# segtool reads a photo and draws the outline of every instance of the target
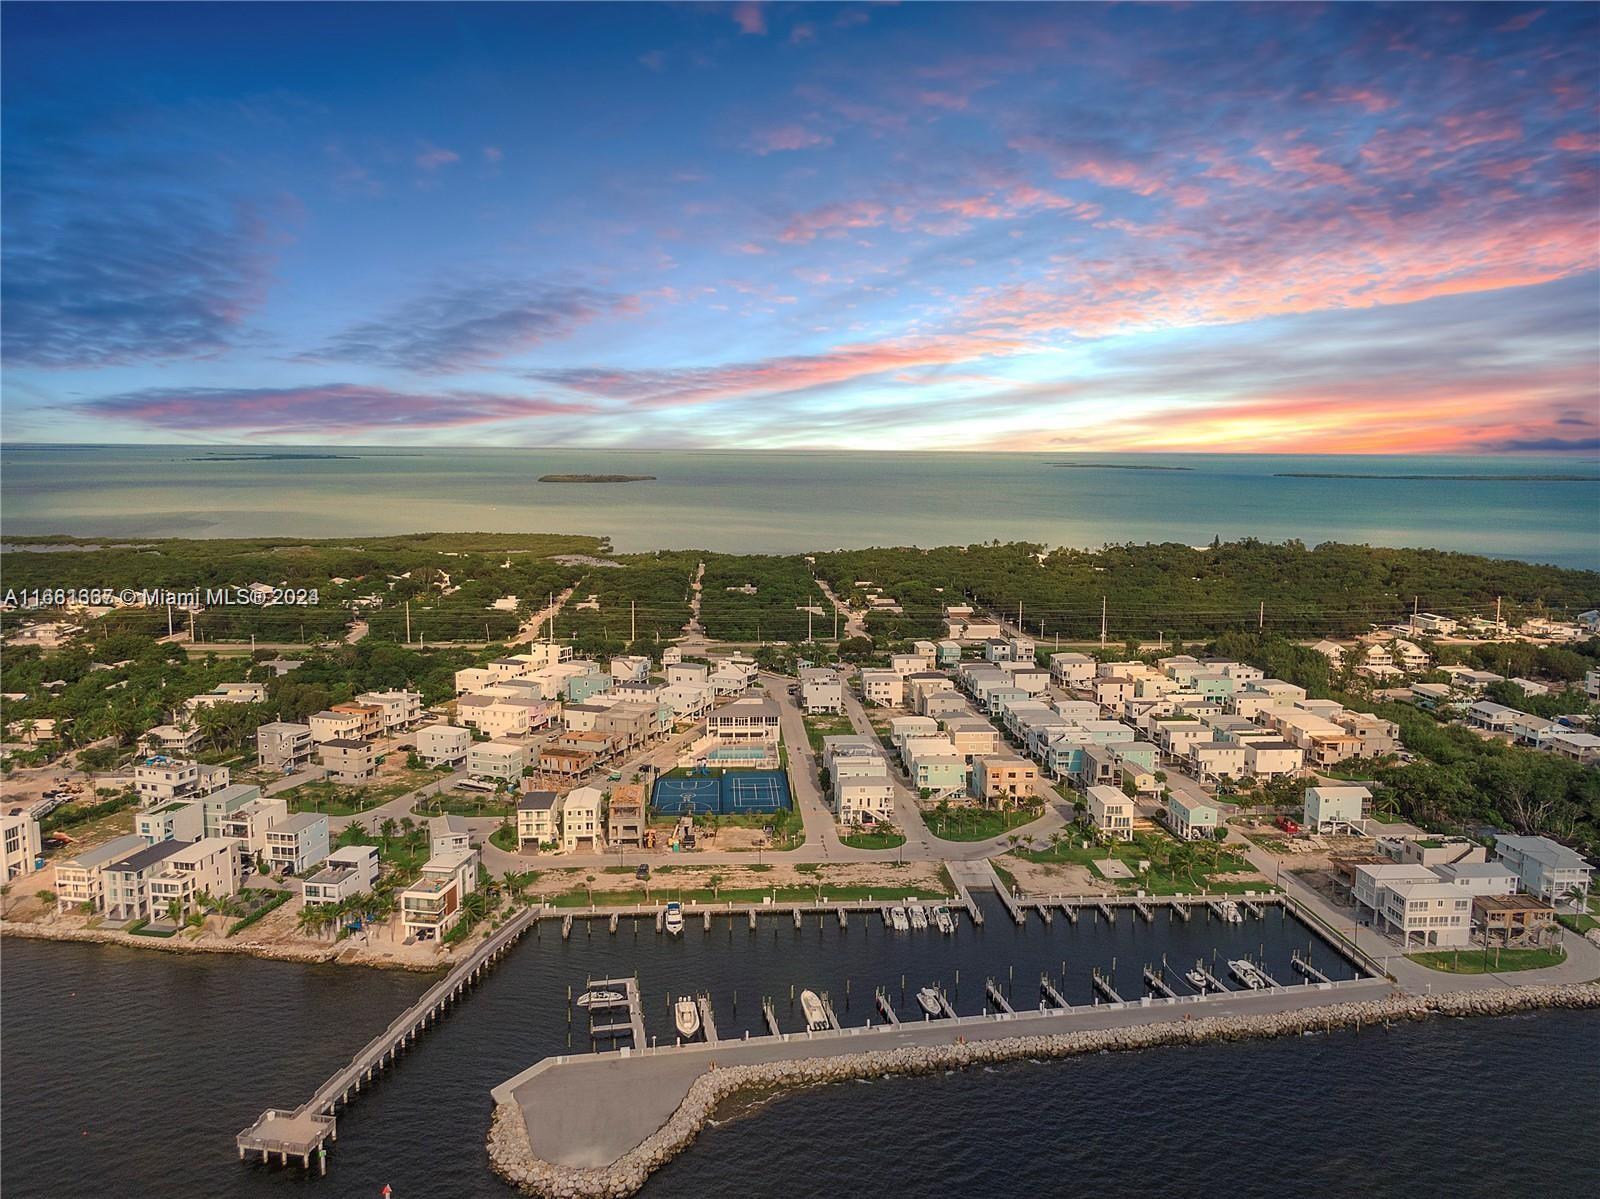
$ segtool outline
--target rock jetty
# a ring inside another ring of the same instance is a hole
[[[1130,1027],[845,1054],[765,1064],[715,1068],[695,1080],[679,1107],[662,1127],[612,1165],[599,1168],[566,1167],[537,1159],[530,1148],[521,1111],[515,1104],[498,1103],[486,1141],[493,1170],[526,1193],[548,1199],[624,1199],[640,1190],[650,1175],[689,1146],[720,1103],[741,1090],[801,1087],[868,1077],[933,1073],[994,1063],[1166,1046],[1279,1037],[1429,1018],[1503,1015],[1531,1010],[1600,1008],[1600,982],[1551,986],[1512,987],[1424,996],[1406,995],[1281,1012],[1169,1021]]]

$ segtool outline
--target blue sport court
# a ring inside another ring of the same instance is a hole
[[[720,777],[701,776],[660,778],[654,784],[651,805],[655,811],[670,815],[693,814],[698,815],[721,814],[728,815],[775,812],[792,806],[787,777],[781,770],[764,771],[724,771]]]

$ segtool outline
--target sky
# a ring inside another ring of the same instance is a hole
[[[1579,4],[1398,5],[518,4],[52,5],[3,5],[1,431],[8,441],[953,450],[1600,454],[1600,5]]]

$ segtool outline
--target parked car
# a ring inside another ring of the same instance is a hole
[[[635,877],[639,880],[648,880],[650,876],[650,868],[648,864],[641,863],[637,868]]]

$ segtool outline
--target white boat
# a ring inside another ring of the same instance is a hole
[[[1230,923],[1244,923],[1244,917],[1239,905],[1234,900],[1225,900],[1220,905],[1221,914],[1224,921]]]
[[[894,906],[891,911],[891,921],[894,931],[901,932],[909,930],[909,923],[906,908],[899,906]]]
[[[1245,959],[1238,959],[1229,961],[1229,969],[1234,978],[1250,990],[1264,989],[1271,986],[1262,971],[1253,963]]]
[[[701,1026],[701,1020],[698,1005],[692,997],[680,997],[674,1005],[674,1023],[679,1036],[686,1040],[691,1039],[699,1033]]]
[[[928,1015],[936,1017],[942,1015],[943,1010],[936,991],[931,987],[925,987],[918,991],[916,997],[919,1004]]]
[[[684,920],[682,908],[680,903],[674,901],[667,904],[664,917],[664,928],[667,933],[674,935],[680,935],[684,927]]]
[[[1188,983],[1201,993],[1205,993],[1210,989],[1207,977],[1201,966],[1198,963],[1196,967],[1186,972],[1184,977]]]
[[[939,932],[946,934],[952,934],[955,930],[955,921],[949,909],[942,904],[933,908],[933,921]]]
[[[924,930],[929,927],[929,922],[924,908],[919,904],[910,904],[907,910],[909,914],[911,929]]]
[[[624,1003],[626,998],[622,992],[604,990],[586,992],[577,998],[576,1005],[585,1008],[610,1006]]]
[[[799,1000],[808,1031],[826,1031],[832,1027],[827,1017],[826,1010],[820,998],[812,991],[808,989],[801,992]]]

